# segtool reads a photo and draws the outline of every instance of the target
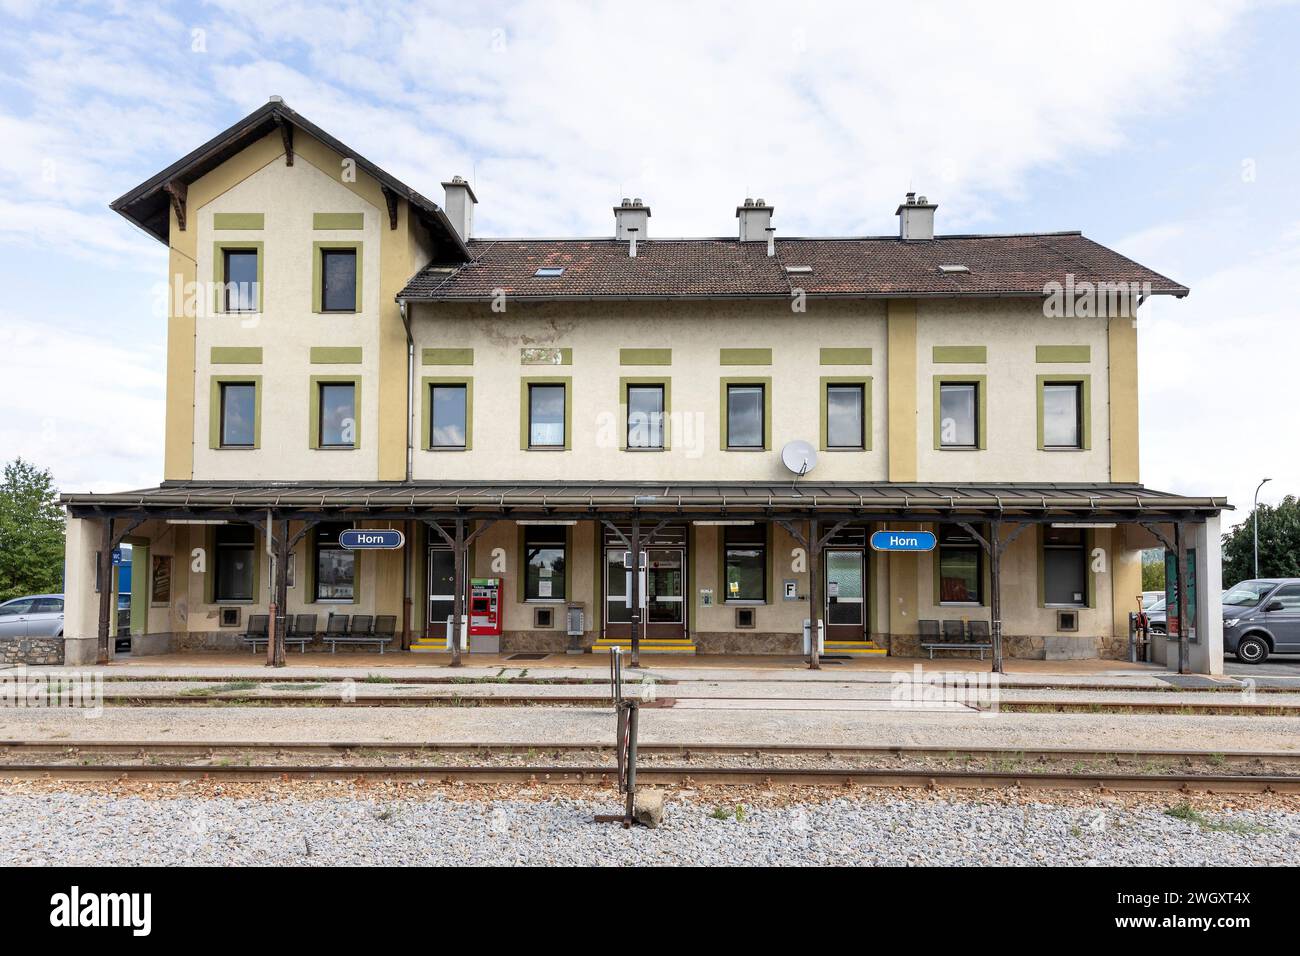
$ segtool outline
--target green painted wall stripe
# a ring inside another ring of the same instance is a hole
[[[474,348],[423,348],[421,355],[422,365],[474,365]]]
[[[620,358],[620,365],[629,366],[666,366],[672,364],[672,348],[621,348],[619,352]]]
[[[719,361],[721,365],[728,366],[750,365],[755,366],[772,364],[772,348],[722,348],[720,350]]]
[[[310,360],[312,364],[358,364],[362,362],[363,351],[361,347],[311,347],[310,352]]]
[[[872,348],[820,348],[820,365],[872,365]]]
[[[364,228],[364,213],[314,213],[313,218],[313,230],[359,230]]]
[[[1041,363],[1088,363],[1091,359],[1089,345],[1041,345],[1036,347],[1036,362]]]
[[[262,230],[264,226],[264,213],[214,213],[213,228],[217,230]]]
[[[212,364],[261,364],[263,360],[263,351],[261,347],[212,347],[210,351],[210,360]]]
[[[987,351],[985,346],[934,346],[932,350],[932,362],[942,364],[983,364],[987,362]]]

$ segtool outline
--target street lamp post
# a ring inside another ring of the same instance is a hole
[[[1272,480],[1269,478],[1264,478],[1259,484],[1255,492],[1252,513],[1253,539],[1254,578],[1259,579],[1258,540],[1258,498],[1259,492],[1265,484]]]

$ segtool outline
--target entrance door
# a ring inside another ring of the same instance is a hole
[[[641,551],[639,585],[645,625],[643,636],[654,638],[685,638],[685,609],[684,592],[685,550],[677,548],[652,548]],[[630,551],[609,547],[606,554],[605,595],[605,632],[608,637],[627,638],[631,637],[632,579]]]
[[[447,633],[446,620],[453,614],[455,589],[455,568],[453,551],[446,548],[430,548],[428,564],[429,571],[428,600],[428,635],[434,639],[445,640]]]
[[[865,554],[864,549],[828,549],[823,556],[825,575],[825,615],[827,640],[866,641]]]

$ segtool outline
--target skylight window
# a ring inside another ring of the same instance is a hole
[[[813,272],[812,266],[804,265],[787,265],[785,268],[788,274],[809,274]]]
[[[949,274],[954,273],[968,273],[971,271],[967,265],[954,264],[939,265],[939,270],[943,273]]]
[[[535,277],[550,278],[559,277],[563,275],[564,271],[564,267],[541,267],[536,270]]]

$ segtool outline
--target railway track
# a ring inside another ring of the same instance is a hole
[[[960,789],[1026,789],[1131,792],[1192,792],[1300,794],[1300,751],[1209,754],[1192,751],[1096,751],[1061,748],[1025,750],[986,748],[645,744],[639,750],[638,780],[643,784],[690,787],[700,785]],[[244,782],[343,781],[614,786],[616,776],[611,746],[600,744],[440,744],[388,742],[291,743],[1,740],[0,755],[7,757],[53,756],[49,761],[0,762],[0,779],[76,781],[185,781]],[[526,754],[528,765],[481,763],[465,765],[357,763],[238,763],[217,759],[222,755],[345,757],[464,755],[487,759]],[[723,766],[716,759],[724,756],[768,757],[896,759],[939,762],[986,760],[1019,765],[1010,769],[940,766]],[[566,754],[580,756],[587,762],[576,764],[530,762],[539,755],[553,760]],[[129,755],[145,762],[93,763],[86,758]],[[1271,772],[1219,773],[1221,767],[1253,765]],[[1076,766],[1089,761],[1108,765],[1091,771],[1063,769],[1071,761]],[[162,757],[203,757],[203,762],[157,763]],[[1208,762],[1213,770],[1188,771],[1187,764]],[[685,763],[662,763],[673,758]]]
[[[492,695],[415,695],[401,694],[363,695],[352,698],[313,696],[260,696],[238,691],[216,691],[208,693],[152,694],[103,694],[103,704],[114,707],[168,707],[215,706],[292,707],[609,707],[609,698],[587,695],[496,694]],[[1004,713],[1091,713],[1293,717],[1300,716],[1300,705],[1290,703],[1205,701],[1089,701],[1048,699],[1034,700],[1000,700],[994,709]],[[858,709],[861,704],[888,704],[883,698],[758,698],[721,696],[676,698],[665,696],[641,703],[643,708],[666,709],[679,705],[694,706],[702,700],[724,704],[735,701],[737,708],[766,710],[809,709],[815,702],[821,710]],[[955,712],[973,712],[977,708],[955,705],[946,708],[916,706],[911,709],[949,710]]]

